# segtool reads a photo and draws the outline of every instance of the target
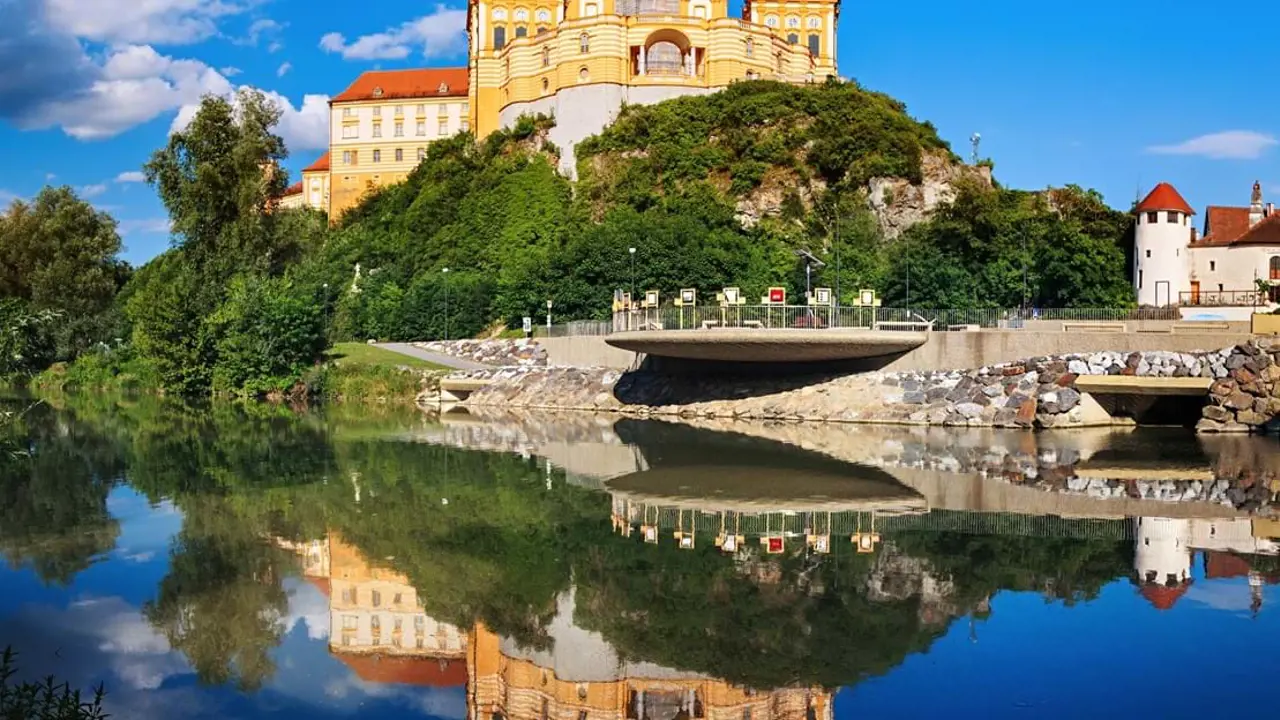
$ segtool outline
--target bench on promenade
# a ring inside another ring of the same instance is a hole
[[[1123,333],[1127,331],[1127,325],[1123,322],[1107,322],[1086,321],[1082,322],[1062,322],[1062,328],[1063,332],[1106,332]]]
[[[932,330],[933,326],[933,322],[929,321],[883,321],[875,324],[874,329],[918,331],[922,330],[927,331]]]
[[[1230,323],[1226,321],[1180,321],[1174,322],[1171,326],[1171,332],[1175,333],[1182,332],[1228,332],[1232,329]]]

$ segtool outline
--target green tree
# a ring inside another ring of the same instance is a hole
[[[16,202],[5,212],[0,212],[0,298],[21,300],[34,310],[56,312],[60,317],[52,327],[56,359],[71,359],[95,343],[119,336],[119,316],[114,310],[113,299],[130,274],[129,266],[116,258],[121,246],[114,219],[82,200],[68,187],[45,187],[31,203]]]
[[[212,370],[213,388],[220,390],[260,393],[286,389],[299,381],[303,373],[319,359],[325,347],[321,298],[301,292],[285,280],[242,277],[232,281],[228,298],[205,323],[205,330],[217,338],[214,349],[217,358]]]

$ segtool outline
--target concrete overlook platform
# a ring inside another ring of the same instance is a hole
[[[662,330],[619,332],[604,339],[611,347],[652,356],[707,361],[760,363],[783,362],[823,362],[872,358],[900,355],[924,345],[930,336],[925,332],[872,330],[868,329],[820,329],[715,328],[702,330]]]

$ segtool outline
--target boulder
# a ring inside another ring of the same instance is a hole
[[[1079,404],[1081,396],[1079,392],[1068,386],[1057,392],[1058,397],[1057,404],[1061,412],[1067,412],[1073,409]]]
[[[1247,393],[1237,391],[1225,399],[1224,406],[1230,409],[1239,410],[1251,409],[1253,405],[1253,397]]]
[[[1230,411],[1218,406],[1208,405],[1202,409],[1202,414],[1204,418],[1220,423],[1228,422],[1234,418],[1234,414]]]

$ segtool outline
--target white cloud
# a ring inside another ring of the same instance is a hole
[[[50,172],[45,174],[45,178],[46,182],[52,182],[57,177],[55,173]]]
[[[289,72],[292,68],[292,64],[286,61],[278,68],[276,73],[278,77],[282,77]]]
[[[0,210],[7,209],[9,205],[16,201],[23,200],[24,198],[16,193],[0,188]]]
[[[221,20],[247,11],[257,0],[130,0],[126,2],[110,2],[103,0],[43,0],[50,21],[55,27],[79,38],[113,44],[126,43],[188,44],[202,41],[216,34]]]
[[[308,582],[291,580],[293,587],[290,592],[287,615],[283,620],[286,632],[290,632],[300,622],[306,626],[308,637],[313,640],[328,639],[330,632],[330,612],[329,599]]]
[[[1199,136],[1177,144],[1148,147],[1148,152],[1158,154],[1199,156],[1211,159],[1256,159],[1272,147],[1280,143],[1274,136],[1253,131],[1241,130],[1232,130]]]
[[[242,74],[242,70],[236,67],[230,66],[219,68],[219,72],[225,77],[230,78]]]
[[[86,199],[94,198],[106,192],[108,186],[104,183],[97,183],[76,188],[79,194]]]
[[[340,54],[346,60],[390,60],[407,58],[416,50],[420,50],[423,57],[448,56],[465,50],[466,10],[437,5],[434,12],[383,32],[362,36],[349,44],[341,33],[331,32],[321,38],[319,47],[327,52]]]
[[[113,181],[118,184],[141,183],[147,181],[144,173],[140,171],[127,171],[119,173]]]
[[[275,131],[284,139],[287,149],[291,152],[306,150],[327,149],[329,141],[329,95],[305,95],[301,106],[295,108],[288,98],[273,91],[263,91],[264,95],[281,109],[281,116]],[[193,120],[199,108],[198,101],[180,107],[171,127],[171,133],[183,130]]]
[[[234,41],[238,44],[244,45],[257,46],[262,39],[269,37],[274,37],[284,29],[286,25],[268,18],[262,18],[254,21],[249,27],[246,37],[240,40]]]
[[[268,53],[275,53],[283,48],[283,44],[278,41],[274,41],[268,45],[267,48]]]
[[[169,234],[171,227],[171,221],[167,218],[148,218],[146,219],[139,219],[121,220],[118,225],[118,230],[122,235],[147,234]]]

